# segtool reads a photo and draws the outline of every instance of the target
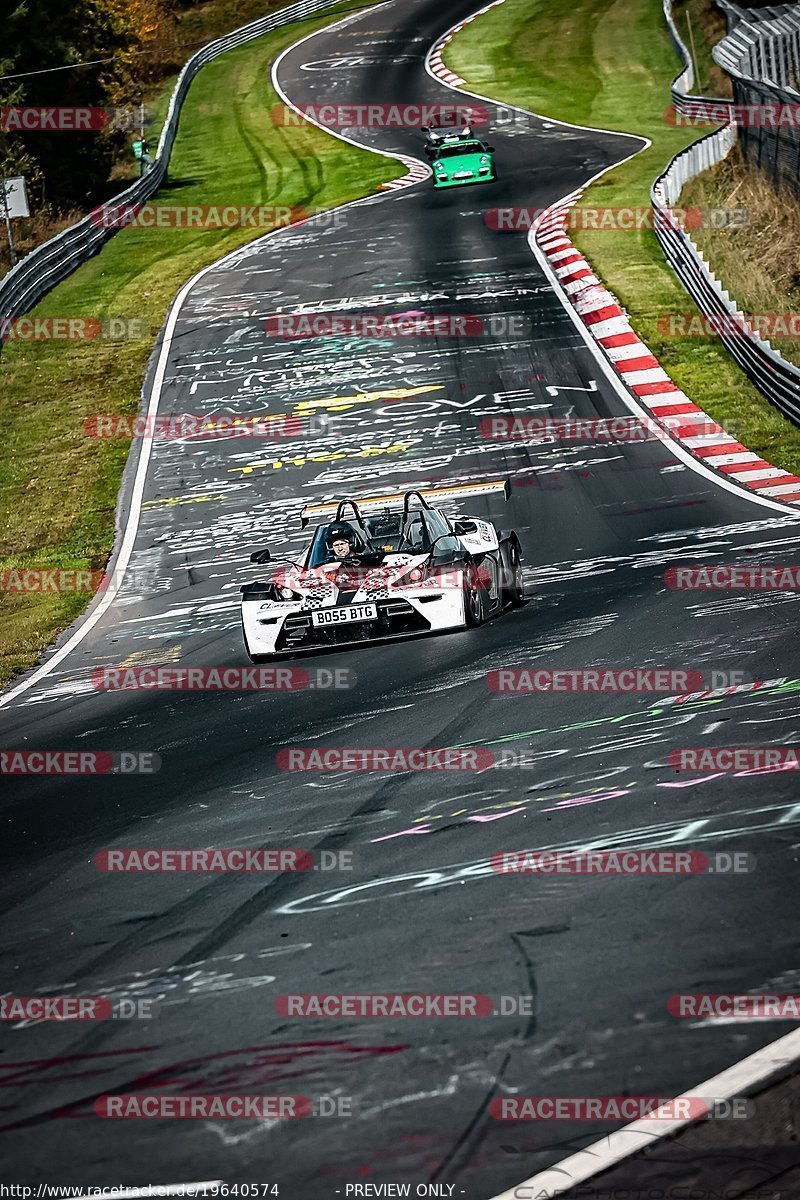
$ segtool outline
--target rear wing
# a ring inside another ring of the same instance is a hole
[[[405,505],[407,496],[417,495],[430,504],[443,503],[502,492],[506,501],[510,498],[510,481],[506,479],[477,484],[466,484],[437,488],[413,489],[403,492],[396,492],[348,497],[347,499],[355,502],[360,512],[372,511]],[[311,519],[337,515],[341,501],[331,501],[314,504],[308,504],[303,507],[300,520],[301,528],[305,528]]]
[[[464,137],[472,137],[472,131],[470,123],[463,123],[460,127],[449,125],[451,126],[428,126],[425,130],[431,140],[438,141],[449,138],[458,139]]]

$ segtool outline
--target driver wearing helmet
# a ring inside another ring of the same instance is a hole
[[[327,529],[325,541],[328,554],[328,561],[334,564],[339,563],[345,563],[351,565],[377,565],[383,561],[383,554],[364,547],[361,539],[351,525],[346,522],[336,522]]]

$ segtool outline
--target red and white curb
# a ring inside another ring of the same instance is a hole
[[[800,478],[763,460],[719,426],[673,382],[652,353],[633,330],[623,309],[594,273],[584,256],[577,250],[566,233],[567,215],[582,193],[577,190],[546,211],[533,227],[531,236],[546,257],[561,287],[577,313],[620,377],[657,422],[707,467],[712,467],[731,480],[763,496],[790,503],[800,503]]]
[[[278,70],[286,56],[317,36],[319,31],[306,35],[285,49],[275,60],[271,69],[271,80],[273,86],[285,105],[309,123],[344,142],[355,147],[401,163],[406,169],[405,175],[378,185],[375,192],[400,190],[417,184],[432,175],[432,169],[421,160],[393,151],[386,151],[373,146],[366,145],[338,130],[331,129],[294,104],[281,86],[278,77]],[[340,29],[362,18],[365,12],[357,12],[327,27],[328,31]],[[364,11],[374,13],[392,1],[385,0]]]
[[[694,702],[704,702],[708,700],[714,700],[733,695],[739,695],[782,686],[789,682],[789,677],[779,677],[774,679],[756,681],[749,683],[732,685],[725,688],[713,689],[697,692],[680,694],[672,696],[659,697],[657,702],[659,707]]]
[[[411,186],[430,176],[431,172],[429,167],[420,161],[413,158],[401,155],[395,155],[408,169],[407,174],[394,180],[388,181],[379,185],[380,190],[395,190]]]
[[[455,86],[459,86],[464,85],[465,81],[446,67],[442,59],[442,51],[447,43],[451,40],[452,34],[448,34],[436,45],[429,58],[429,62],[431,69],[436,77],[441,81],[447,84]]]
[[[493,2],[481,8],[448,31],[434,46],[428,57],[428,65],[435,76],[441,81],[451,86],[461,86],[465,84],[465,80],[453,72],[444,64],[442,55],[445,47],[451,41],[453,37],[473,21],[493,8],[505,2],[505,0],[493,0]]]

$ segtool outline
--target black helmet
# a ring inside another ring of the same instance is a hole
[[[326,544],[329,548],[333,546],[334,542],[341,540],[347,540],[352,546],[359,545],[359,538],[352,526],[346,522],[337,522],[329,526],[326,535]]]

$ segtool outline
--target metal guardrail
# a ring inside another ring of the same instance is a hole
[[[104,227],[95,214],[84,218],[30,252],[0,280],[0,321],[12,319],[28,311],[53,287],[98,251],[117,230]],[[102,206],[106,209],[143,204],[156,193],[166,178],[171,153],[177,133],[181,107],[193,80],[202,67],[222,54],[270,31],[333,5],[338,0],[300,0],[295,3],[210,42],[188,60],[181,71],[172,94],[153,165],[144,176]]]
[[[747,76],[750,80],[770,83],[779,88],[793,89],[797,96],[796,86],[800,72],[800,14],[796,3],[752,9],[742,9],[730,0],[717,0],[718,5],[728,16],[729,32],[712,51],[713,57],[726,71]]]
[[[728,19],[730,32],[712,50],[714,59],[731,76],[738,116],[739,143],[745,158],[771,176],[775,185],[787,184],[800,193],[800,128],[797,123],[800,112],[800,9],[797,4],[771,7],[755,10],[742,10],[728,0],[718,0]]]
[[[700,140],[673,159],[651,189],[655,234],[671,267],[734,359],[767,399],[795,424],[800,425],[800,369],[785,359],[748,324],[746,316],[717,279],[691,238],[678,224],[671,210],[678,201],[682,188],[687,181],[725,158],[736,142],[736,126],[730,124]]]
[[[716,277],[687,232],[681,228],[672,211],[686,182],[725,158],[745,131],[731,102],[687,95],[693,81],[691,58],[676,29],[671,12],[671,0],[664,0],[664,14],[685,69],[671,86],[676,109],[688,115],[701,115],[720,104],[726,104],[731,121],[676,156],[650,189],[654,216],[654,231],[669,264],[738,365],[772,404],[794,423],[800,425],[800,368],[787,360],[753,329],[736,303]],[[784,83],[800,70],[800,7],[788,6],[745,12],[726,0],[718,0],[728,17],[730,33],[714,49],[714,59],[733,76],[735,105],[741,101],[744,76],[739,69],[773,71]],[[763,103],[769,85],[751,79],[746,82],[763,91],[754,103]],[[789,103],[789,91],[779,91],[784,103]],[[687,107],[679,108],[675,96],[682,98]],[[753,31],[768,30],[765,40]],[[787,38],[779,49],[774,39]],[[800,160],[796,179],[800,182]]]
[[[709,108],[709,104],[713,104],[718,112],[728,114],[733,102],[725,98],[713,99],[690,94],[694,83],[694,67],[690,53],[678,30],[673,14],[672,0],[663,0],[663,9],[669,33],[677,54],[683,66],[681,73],[672,81],[671,90],[672,105],[676,113],[689,117],[705,115]],[[730,119],[726,116],[723,120]]]

